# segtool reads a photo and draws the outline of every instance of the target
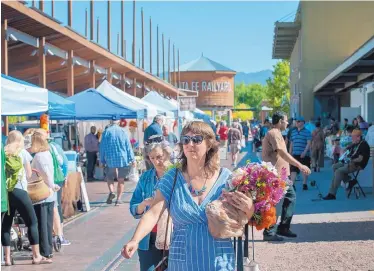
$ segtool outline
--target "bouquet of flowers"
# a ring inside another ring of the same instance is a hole
[[[265,229],[276,223],[276,214],[275,207],[285,195],[287,188],[290,183],[285,168],[279,174],[275,167],[270,163],[263,162],[261,163],[249,163],[245,166],[234,171],[225,189],[228,192],[238,191],[242,192],[252,199],[254,207],[252,221],[257,230]],[[248,223],[248,220],[244,213],[227,202],[221,197],[221,198],[209,204],[206,209],[209,229],[213,237],[220,238],[240,237],[243,235],[244,225]]]

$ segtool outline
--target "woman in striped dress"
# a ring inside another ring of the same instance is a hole
[[[218,199],[231,173],[230,171],[219,166],[218,145],[213,131],[209,125],[202,122],[197,121],[188,123],[183,129],[181,139],[181,169],[172,169],[159,181],[154,201],[152,207],[142,218],[131,241],[124,246],[122,253],[124,257],[129,258],[136,252],[139,243],[152,229],[157,222],[164,209],[169,207],[174,226],[169,254],[168,271],[180,270],[186,271],[195,270],[207,271],[212,270],[235,270],[235,258],[233,246],[230,239],[214,239],[209,232],[205,208],[211,201]],[[251,217],[252,201],[243,194],[229,193],[226,199]],[[176,181],[172,197],[171,194],[175,177]]]

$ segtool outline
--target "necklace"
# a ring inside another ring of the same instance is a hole
[[[205,178],[205,181],[203,187],[200,189],[195,189],[192,185],[191,179],[189,175],[187,173],[187,175],[189,179],[188,187],[190,192],[193,196],[199,196],[203,194],[206,190],[207,189],[206,185],[207,181],[207,178]]]

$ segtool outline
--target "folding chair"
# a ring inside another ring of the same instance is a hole
[[[364,197],[366,197],[366,196],[363,190],[358,181],[358,176],[360,172],[361,169],[360,169],[350,175],[351,179],[348,183],[348,187],[346,189],[347,194],[347,198],[350,198],[351,193],[354,188],[360,190]],[[358,198],[359,197],[356,192],[356,198]]]

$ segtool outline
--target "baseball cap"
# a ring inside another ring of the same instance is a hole
[[[299,121],[305,122],[305,121],[304,117],[300,116],[299,117],[295,117],[297,118],[294,120]]]

